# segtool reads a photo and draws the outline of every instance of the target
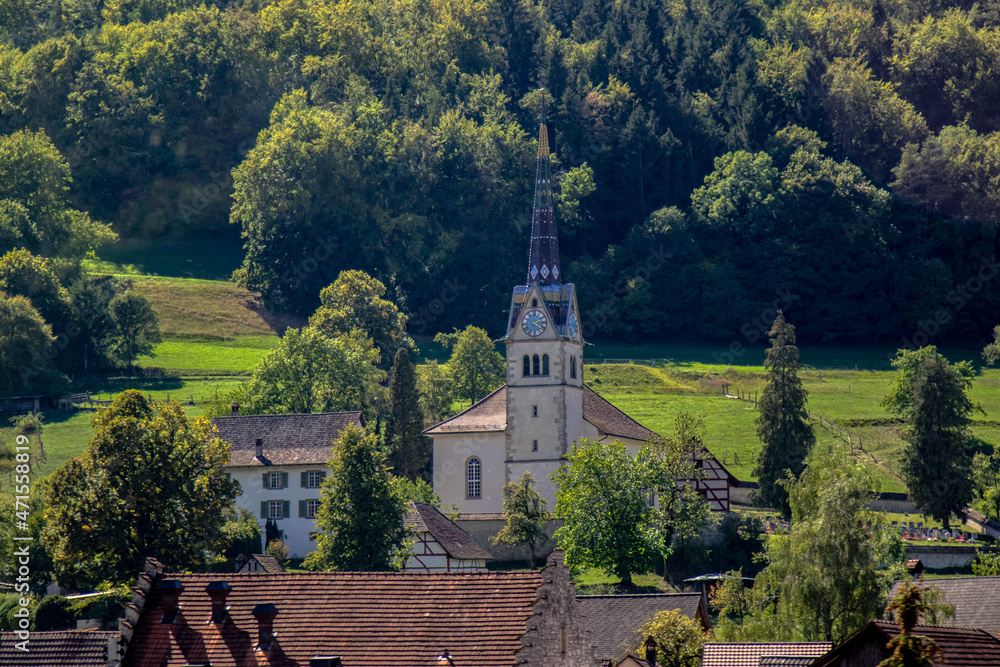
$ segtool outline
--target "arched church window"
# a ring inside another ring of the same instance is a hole
[[[533,298],[532,301],[532,307],[537,307],[538,303],[538,302],[537,298]]]
[[[540,362],[539,355],[535,354],[537,355],[533,355],[533,375],[540,375]]]
[[[545,354],[542,358],[542,375],[549,376],[549,355]]]
[[[571,357],[570,373],[570,377],[574,379],[577,377],[576,362],[576,356]]]
[[[524,355],[522,361],[522,376],[530,376],[530,361],[528,355]]]
[[[481,463],[480,459],[473,457],[468,460],[467,465],[468,498],[481,498]]]

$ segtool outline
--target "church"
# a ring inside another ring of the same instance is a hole
[[[433,438],[433,487],[444,506],[456,505],[462,515],[503,513],[502,485],[520,479],[524,471],[531,471],[540,494],[548,500],[550,510],[555,507],[555,487],[550,475],[567,462],[566,456],[575,442],[583,438],[610,442],[618,439],[635,455],[645,440],[656,435],[587,387],[584,380],[582,335],[575,286],[562,281],[552,190],[547,126],[543,109],[540,131],[528,268],[525,284],[514,286],[504,340],[506,348],[506,384],[461,413],[424,431]],[[736,481],[710,454],[696,462],[707,474],[695,483],[716,511],[729,511],[729,485]]]

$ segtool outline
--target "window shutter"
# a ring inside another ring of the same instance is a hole
[[[281,475],[281,488],[288,488],[288,473],[286,472],[282,472]]]
[[[260,513],[261,518],[266,519],[268,518],[268,501],[261,501],[260,505],[261,515]]]
[[[298,508],[299,506],[298,514],[299,518],[307,518],[307,500],[298,500]]]
[[[282,518],[290,518],[290,501],[284,499],[283,503]]]
[[[269,474],[265,472],[262,476],[262,488],[266,489],[270,488],[269,485]]]
[[[308,472],[300,472],[300,486],[303,488],[307,488],[308,480]]]

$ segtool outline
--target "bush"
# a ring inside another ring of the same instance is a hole
[[[71,608],[72,604],[70,600],[62,596],[49,595],[44,597],[36,608],[34,630],[39,631],[52,630],[75,626],[75,618]]]

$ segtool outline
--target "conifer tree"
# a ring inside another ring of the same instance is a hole
[[[767,372],[767,382],[758,404],[757,435],[764,445],[755,470],[760,486],[757,497],[759,502],[790,514],[787,490],[777,482],[786,478],[788,471],[797,479],[804,470],[806,457],[816,440],[805,407],[807,393],[796,373],[800,367],[799,352],[795,344],[794,326],[786,322],[783,313],[779,310],[769,334],[771,343],[764,365]]]
[[[971,382],[943,357],[935,352],[922,360],[913,379],[912,403],[909,412],[909,427],[904,439],[907,444],[903,451],[902,474],[915,507],[918,511],[936,517],[948,529],[951,514],[962,509],[972,500],[975,482],[973,474],[973,456],[970,450],[969,416],[974,406],[965,392]]]
[[[423,426],[423,416],[419,401],[416,373],[406,348],[402,347],[397,350],[389,382],[390,400],[390,408],[386,428],[386,444],[390,452],[389,461],[396,475],[412,480],[422,479],[429,482],[429,468],[431,449],[431,440],[422,434]]]

